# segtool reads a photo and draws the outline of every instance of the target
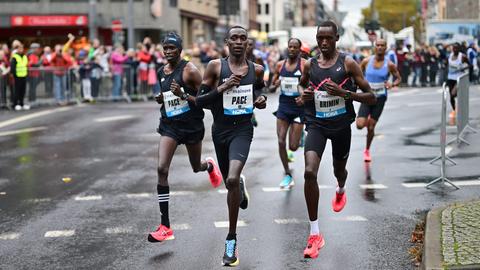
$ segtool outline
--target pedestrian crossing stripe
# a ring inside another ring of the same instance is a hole
[[[75,197],[75,200],[78,201],[86,201],[97,200],[101,200],[102,198],[102,196],[100,195],[91,195],[89,196],[79,196]]]
[[[216,221],[218,222],[214,222],[214,226],[217,228],[228,228],[229,226],[229,221]],[[247,226],[247,224],[246,222],[242,220],[238,220],[237,223],[237,227],[243,227]]]
[[[3,233],[5,234],[0,234],[0,240],[13,240],[19,238],[20,234],[21,233]]]
[[[388,187],[382,184],[361,184],[360,187],[362,189],[387,189]]]
[[[47,231],[44,236],[44,237],[48,238],[65,237],[69,237],[74,235],[75,234],[75,230],[57,230],[53,231]]]
[[[107,228],[105,229],[105,233],[110,234],[125,234],[132,233],[133,231],[132,227],[128,226],[129,227],[119,227]]]

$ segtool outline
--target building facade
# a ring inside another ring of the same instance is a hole
[[[465,20],[480,20],[480,0],[438,0],[438,5],[437,3],[438,11],[437,20],[450,20],[454,19]]]
[[[123,27],[122,36],[126,36],[127,18],[128,13],[133,14],[134,28],[134,41],[140,41],[145,36],[150,36],[154,42],[160,41],[165,32],[172,31],[180,32],[180,20],[177,0],[133,0],[133,11],[129,10],[126,0],[32,0],[28,2],[15,0],[1,0],[0,5],[0,41],[10,42],[14,39],[19,39],[28,44],[34,41],[47,45],[65,42],[67,34],[71,33],[77,36],[89,37],[89,24],[93,22],[95,34],[104,44],[113,44],[112,22],[120,22]],[[90,19],[89,13],[93,10],[95,15]]]
[[[215,37],[215,29],[218,22],[219,14],[219,9],[218,0],[178,0],[178,6],[181,18],[181,33],[184,40],[184,46],[190,46],[195,42],[201,42],[213,40]]]

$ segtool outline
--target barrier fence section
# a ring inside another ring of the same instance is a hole
[[[440,156],[436,158],[429,163],[433,163],[437,160],[441,160],[440,169],[440,177],[437,178],[428,183],[426,186],[427,189],[434,184],[440,182],[443,184],[447,183],[459,190],[459,187],[452,183],[446,176],[446,160],[450,160],[453,164],[457,164],[447,156],[445,152],[447,143],[446,138],[447,135],[446,126],[447,102],[448,90],[444,82],[442,89],[443,89],[442,96],[441,118],[440,137]]]
[[[457,111],[456,118],[457,134],[456,138],[447,143],[450,144],[456,141],[458,145],[463,142],[468,145],[470,144],[465,138],[466,133],[469,131],[474,133],[478,132],[469,125],[469,92],[470,86],[469,73],[463,73],[457,80]]]

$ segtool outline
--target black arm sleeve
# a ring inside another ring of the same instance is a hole
[[[208,86],[204,84],[200,85],[200,89],[197,94],[196,101],[197,106],[201,107],[202,108],[207,108],[211,107],[208,105],[212,105],[221,94],[216,90],[218,89],[213,89]]]
[[[263,90],[265,86],[263,79],[259,81],[259,80],[256,81],[253,87],[254,95],[254,101],[260,96],[262,95]]]

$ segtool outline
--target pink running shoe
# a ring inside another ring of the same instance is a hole
[[[368,149],[365,149],[364,152],[364,160],[365,162],[369,162],[371,161],[371,157]]]
[[[338,212],[340,212],[344,207],[346,203],[346,193],[344,192],[340,194],[341,193],[336,192],[335,195],[334,199],[332,201],[332,205],[333,211]]]
[[[157,230],[151,233],[149,233],[148,237],[148,241],[151,242],[162,242],[168,240],[172,240],[175,238],[173,232],[173,230],[163,225],[160,225],[157,229]]]
[[[211,185],[215,188],[219,186],[222,182],[222,175],[215,161],[212,157],[207,157],[206,159],[207,163],[211,164],[212,168],[213,168],[211,172],[209,172],[209,179],[211,183]]]
[[[319,235],[310,235],[307,242],[307,246],[304,250],[304,258],[317,258],[319,253],[319,251],[325,244],[325,242],[322,234],[317,234]]]

